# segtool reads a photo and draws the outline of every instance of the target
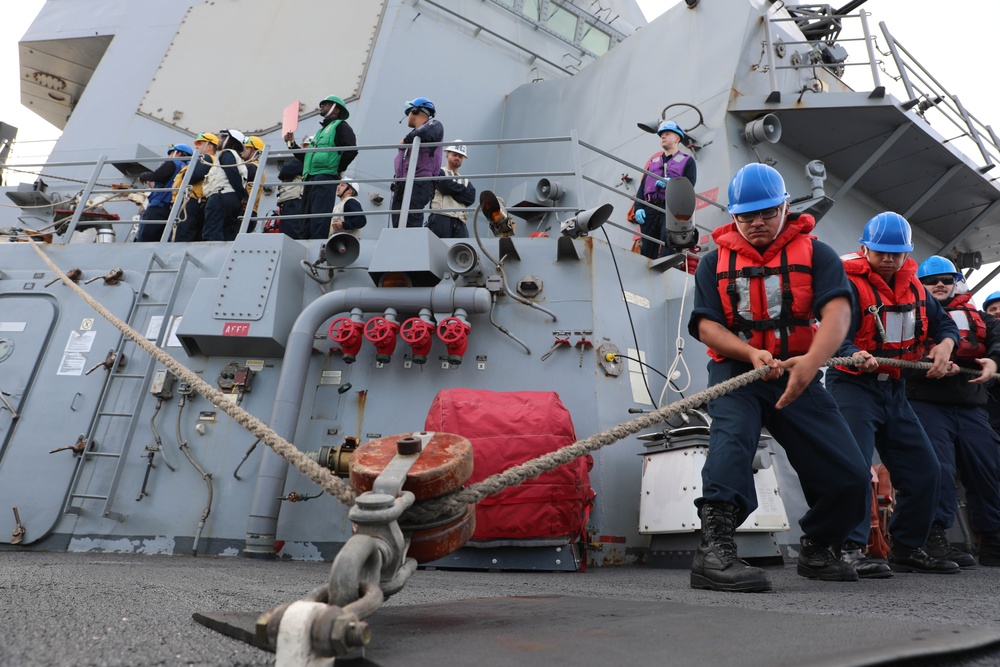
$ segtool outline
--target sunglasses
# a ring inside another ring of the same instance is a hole
[[[765,221],[774,219],[780,214],[780,207],[773,207],[764,210],[734,214],[734,218],[740,223],[744,223],[745,224],[753,222],[758,216]]]
[[[410,107],[405,110],[405,115],[409,116],[410,115],[418,113],[423,111],[423,107]]]
[[[955,280],[954,276],[930,276],[919,279],[921,283],[927,286],[933,286],[939,283],[949,286],[954,284]]]

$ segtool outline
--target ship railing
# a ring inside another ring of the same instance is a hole
[[[954,126],[961,134],[945,140],[951,142],[964,138],[974,143],[985,163],[979,170],[984,173],[993,167],[1000,159],[1000,139],[991,127],[978,119],[965,108],[958,96],[948,91],[890,32],[885,23],[881,21],[880,26],[906,95],[905,108],[912,108],[926,120],[925,115],[932,110],[938,113]]]
[[[607,202],[595,200],[593,185],[616,204],[626,208],[637,202],[644,203],[629,190],[630,172],[639,175],[661,178],[638,165],[579,139],[575,130],[564,136],[476,140],[462,141],[469,147],[494,147],[500,153],[520,145],[535,146],[542,144],[566,147],[557,163],[564,160],[565,167],[524,171],[462,173],[461,177],[471,180],[479,191],[490,189],[502,194],[530,179],[524,190],[527,200],[535,194],[534,179],[567,179],[575,195],[575,206],[561,205],[558,200],[545,200],[536,195],[526,206],[518,206],[518,202],[506,202],[508,211],[516,216],[538,222],[536,231],[547,231],[552,226],[549,215],[555,214],[557,234],[560,216],[572,217],[587,206]],[[177,188],[140,188],[120,189],[102,182],[102,172],[110,166],[135,164],[135,159],[112,160],[101,154],[96,161],[78,161],[42,164],[48,177],[56,178],[54,170],[93,165],[92,171],[81,192],[73,198],[78,200],[69,222],[58,220],[52,226],[65,226],[61,241],[68,244],[81,225],[109,228],[124,226],[130,228],[137,223],[132,219],[116,220],[114,216],[95,216],[87,202],[106,203],[131,192],[168,192],[177,193],[166,221],[139,221],[139,224],[164,225],[160,241],[169,241],[175,224],[180,215],[193,170],[187,170]],[[345,177],[341,180],[315,181],[299,181],[281,184],[308,188],[318,184],[357,183],[384,191],[403,187],[400,207],[383,209],[381,193],[371,199],[379,210],[366,207],[359,213],[343,212],[341,216],[364,215],[369,218],[385,216],[386,227],[391,226],[391,215],[398,215],[399,224],[405,226],[415,182],[439,180],[440,176],[416,177],[416,160],[411,158],[408,173],[401,177]],[[251,204],[265,185],[265,174],[267,165],[312,153],[346,151],[397,151],[400,144],[380,144],[341,147],[271,150],[267,143],[256,160],[260,166],[250,185],[248,204],[241,220],[239,233],[262,233],[264,220],[275,217],[275,213],[260,211],[255,215]],[[417,137],[410,148],[414,156],[422,148],[447,146],[455,142],[422,143]],[[281,220],[312,219],[315,214],[303,213],[295,215],[279,215]],[[438,213],[470,212],[473,207],[432,209]],[[724,209],[722,205],[701,195],[696,195],[705,203]],[[609,221],[610,225],[635,233],[638,229]],[[201,156],[196,150],[193,156],[175,158],[182,161],[197,161]],[[621,179],[608,179],[608,173],[622,173]],[[131,234],[125,233],[114,237],[129,240]]]
[[[944,144],[954,144],[970,158],[978,152],[982,159],[979,171],[985,174],[1000,160],[1000,139],[993,129],[968,111],[957,95],[950,92],[892,35],[884,22],[878,23],[887,51],[879,49],[876,35],[871,31],[868,21],[870,13],[860,9],[857,13],[823,13],[787,17],[770,14],[764,22],[764,54],[771,92],[767,101],[778,102],[781,98],[778,72],[782,70],[814,70],[816,87],[811,91],[817,93],[825,90],[818,71],[823,70],[853,89],[871,88],[871,98],[883,98],[887,89],[883,76],[904,100],[900,106],[906,111],[912,111],[930,125],[929,115],[934,112],[959,134],[944,137]],[[837,59],[833,62],[824,61],[822,48],[861,42],[864,46],[864,54],[852,52],[852,61]],[[788,39],[789,33],[784,30],[778,39],[775,24],[794,23],[804,38],[800,40]],[[864,68],[870,73],[870,83],[861,76],[848,75],[848,68]],[[796,46],[810,47],[805,55],[795,51],[786,59],[781,56]],[[847,33],[854,36],[846,36],[841,32],[846,25],[849,29]],[[795,94],[802,95],[806,90],[795,90]]]

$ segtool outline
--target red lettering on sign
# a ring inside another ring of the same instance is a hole
[[[224,324],[222,335],[224,336],[248,336],[250,324],[246,323],[228,322]]]
[[[716,187],[712,189],[698,194],[714,202],[718,201],[719,188]],[[696,202],[696,210],[703,208],[709,205],[706,201],[699,199]]]

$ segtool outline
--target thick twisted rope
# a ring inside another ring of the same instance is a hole
[[[476,503],[509,487],[515,486],[624,438],[644,430],[762,378],[770,372],[770,368],[765,366],[745,373],[710,387],[700,392],[597,434],[498,473],[453,494],[414,505],[404,515],[404,521],[418,524],[432,521],[439,516],[451,516],[463,510],[466,504]],[[885,358],[876,358],[880,365],[916,369],[929,369],[932,365],[927,362],[916,362]],[[823,363],[825,367],[857,365],[863,360],[857,357],[834,357]],[[959,373],[981,375],[979,370],[962,368]]]
[[[261,440],[308,478],[343,503],[353,505],[356,494],[354,490],[330,471],[311,459],[289,442],[279,436],[264,423],[238,406],[228,401],[223,393],[210,385],[170,355],[150,342],[140,333],[118,318],[71,280],[48,258],[35,241],[31,240],[32,246],[48,266],[58,275],[61,280],[103,317],[110,322],[126,336],[208,400]]]
[[[765,366],[742,374],[680,400],[564,447],[503,471],[448,496],[423,502],[410,508],[402,519],[407,523],[427,523],[444,516],[452,516],[464,510],[466,504],[477,503],[487,497],[540,475],[683,413],[764,377],[771,369]],[[357,494],[351,487],[278,435],[260,420],[226,399],[226,395],[213,387],[166,352],[149,342],[143,335],[115,316],[64,274],[44,253],[33,239],[31,245],[50,268],[75,292],[99,314],[113,324],[126,336],[217,407],[257,437],[309,479],[346,505],[353,506]],[[930,369],[931,363],[878,358],[879,365],[916,369]],[[862,361],[857,357],[835,357],[825,361],[824,366],[854,366]],[[960,373],[980,376],[980,370],[962,368]]]

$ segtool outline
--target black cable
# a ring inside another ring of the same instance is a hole
[[[672,379],[670,378],[653,366],[645,362],[640,359],[615,353],[615,356],[619,358],[634,361],[648,368],[665,379],[681,397],[683,400],[684,396]]]
[[[648,368],[654,372],[658,375],[669,381],[669,378],[663,373],[656,368],[649,364],[637,358],[631,357],[626,355],[618,354],[614,354],[618,358],[625,359],[629,360],[634,361]]]
[[[602,225],[601,229],[605,236],[613,262],[616,274],[625,306],[636,350],[640,349],[638,342],[636,333],[628,302],[624,297],[624,287],[622,277],[621,277],[615,254],[606,229]],[[649,396],[654,407],[659,407],[657,399],[654,397],[649,387],[645,373],[642,373],[643,382]]]

